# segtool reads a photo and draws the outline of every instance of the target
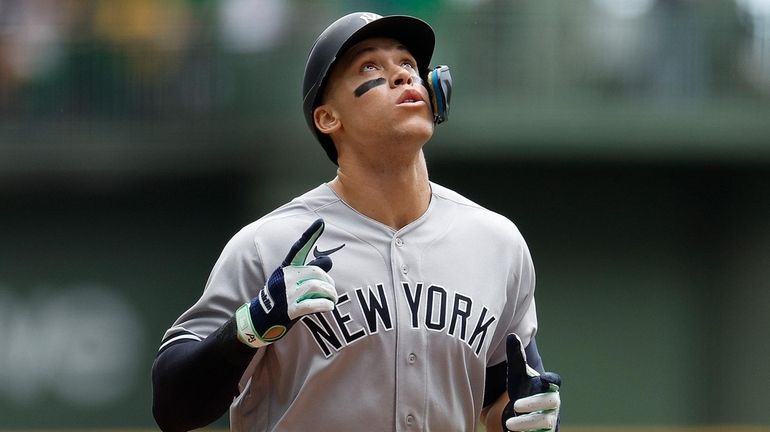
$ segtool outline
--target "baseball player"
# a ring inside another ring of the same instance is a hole
[[[340,18],[321,33],[310,53],[304,74],[304,111],[309,127],[338,168],[336,177],[298,197],[242,229],[228,242],[212,271],[202,296],[165,332],[153,368],[153,414],[164,431],[182,431],[206,426],[229,410],[231,429],[237,431],[475,431],[482,422],[488,430],[551,431],[558,427],[560,377],[544,371],[536,343],[535,275],[528,247],[514,223],[429,180],[422,148],[431,137],[436,124],[447,119],[452,82],[447,67],[428,68],[435,42],[432,27],[415,17],[353,13]]]

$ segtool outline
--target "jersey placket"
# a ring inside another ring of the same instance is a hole
[[[415,315],[415,302],[419,301],[422,289],[419,277],[417,249],[409,244],[409,239],[404,232],[397,232],[391,242],[390,254],[398,317],[395,368],[396,399],[395,422],[397,431],[423,431],[425,426],[426,398],[426,382],[425,334],[420,322],[419,314]]]

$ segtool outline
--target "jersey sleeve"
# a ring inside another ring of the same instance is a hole
[[[506,303],[500,325],[496,329],[487,365],[492,366],[506,361],[506,338],[508,334],[515,333],[520,337],[523,346],[527,346],[537,331],[537,317],[535,299],[535,288],[536,282],[534,266],[529,249],[525,241],[517,231],[518,236],[514,250],[509,281],[506,292]]]
[[[253,298],[265,283],[265,273],[253,230],[246,227],[235,235],[226,245],[211,272],[202,295],[193,306],[183,313],[166,332],[161,342],[160,351],[178,342],[189,340],[203,340],[231,318],[239,306]]]

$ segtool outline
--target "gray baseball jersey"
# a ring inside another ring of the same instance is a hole
[[[536,332],[537,322],[534,297],[535,275],[528,247],[515,225],[504,217],[479,206],[447,188],[431,183],[432,195],[428,211],[417,220],[397,231],[361,214],[344,203],[327,185],[321,185],[242,229],[228,243],[214,267],[201,298],[164,334],[165,344],[185,338],[202,340],[228,320],[239,306],[253,298],[299,236],[319,216],[327,226],[313,253],[329,255],[335,265],[330,271],[340,298],[335,310],[303,317],[284,338],[258,351],[240,381],[241,392],[230,409],[231,428],[237,431],[363,430],[388,431],[475,431],[483,401],[486,368],[505,361],[505,335],[515,331],[526,345]]]

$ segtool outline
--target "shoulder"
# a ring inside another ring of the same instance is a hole
[[[329,190],[328,186],[322,185],[310,191],[293,199],[287,203],[243,227],[232,237],[226,248],[241,250],[252,249],[265,260],[278,259],[271,253],[275,250],[280,257],[279,262],[291,246],[312,223],[321,216],[317,213],[325,207],[339,201],[338,197]]]
[[[507,217],[484,207],[455,191],[435,183],[431,183],[433,197],[447,206],[452,207],[457,222],[454,226],[464,226],[474,230],[479,235],[485,235],[508,242],[523,243],[524,239],[516,224]]]

